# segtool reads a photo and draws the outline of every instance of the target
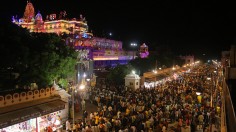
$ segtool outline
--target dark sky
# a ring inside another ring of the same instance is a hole
[[[62,10],[66,10],[69,18],[75,17],[78,18],[81,13],[86,17],[90,30],[93,30],[94,35],[100,37],[103,35],[109,37],[107,33],[112,32],[113,34],[112,38],[114,39],[123,41],[123,44],[126,48],[131,42],[135,42],[139,44],[146,43],[150,48],[150,50],[159,45],[168,45],[173,48],[173,52],[184,55],[187,54],[202,55],[203,53],[211,57],[216,56],[220,56],[222,50],[229,50],[230,46],[235,43],[236,29],[236,8],[234,8],[234,4],[226,1],[207,0],[203,1],[195,0],[197,1],[189,0],[184,1],[168,0],[140,0],[142,1],[132,0],[31,0],[36,11],[40,11],[44,17],[50,13],[58,13]],[[26,4],[26,0],[7,0],[5,4],[1,4],[1,13],[5,16],[17,15],[22,18]]]

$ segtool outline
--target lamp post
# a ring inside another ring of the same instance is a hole
[[[72,91],[72,114],[73,122],[72,120],[73,124],[74,126],[75,120],[75,111],[74,113],[75,107],[75,96],[76,86],[73,86],[71,87]],[[85,89],[85,85],[81,84],[79,87],[80,92],[81,91]]]
[[[86,110],[85,109],[85,102],[83,97],[81,97],[82,101],[81,102],[82,111]],[[79,91],[82,92],[83,92],[84,88],[85,90],[85,86],[86,85],[82,84],[79,86]]]
[[[81,83],[81,85],[79,87],[79,91],[81,99],[81,105],[82,111],[85,110],[85,106],[84,95],[85,83],[86,85],[85,79],[87,75],[84,73],[83,76]]]
[[[89,78],[86,79],[87,83],[87,87],[88,85],[90,88],[91,84],[90,81],[91,83],[91,79]]]
[[[156,77],[157,73],[157,69],[155,68],[153,71],[153,72],[155,76],[154,85],[154,89],[156,86],[156,81],[157,81]]]
[[[72,120],[73,126],[75,121],[73,120],[75,120],[75,116],[73,115],[75,115],[74,108],[74,100],[75,96],[74,98],[75,91],[74,93],[75,89],[75,86],[70,87],[72,88],[72,116],[73,122]]]
[[[131,47],[134,47],[134,50],[137,46],[137,44],[136,43],[131,43]],[[135,49],[133,52],[133,60],[135,57],[134,58],[135,55]]]
[[[72,117],[73,121],[72,122],[74,126],[75,120],[75,92],[77,89],[78,86],[79,90],[83,90],[85,87],[83,81],[83,79],[81,84],[79,87],[78,83],[79,85],[79,76],[78,65],[76,65],[76,76],[75,80],[76,84],[72,84],[71,88],[72,92]],[[85,79],[86,75],[86,74],[84,74],[83,76]]]

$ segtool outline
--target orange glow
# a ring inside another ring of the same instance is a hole
[[[97,60],[118,60],[118,57],[114,57],[106,58],[102,58],[98,57],[100,58],[96,57],[98,58],[94,58],[92,59],[96,61]]]

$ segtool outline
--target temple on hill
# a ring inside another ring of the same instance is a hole
[[[66,16],[67,16],[67,12],[65,11],[61,11],[58,15],[56,14],[52,14],[46,15],[46,19],[44,20],[41,13],[39,12],[35,13],[35,10],[33,5],[31,2],[27,2],[24,13],[22,18],[18,18],[15,16],[12,17],[12,22],[24,28],[26,28],[31,32],[53,33],[62,34],[62,33],[71,34],[77,34],[77,37],[82,38],[90,38],[94,35],[92,33],[88,32],[88,27],[86,19],[81,14],[79,18],[68,19]]]
[[[62,34],[67,34],[68,38],[65,38],[66,44],[74,47],[79,52],[78,57],[78,74],[82,75],[84,74],[88,75],[88,77],[92,75],[95,68],[100,70],[106,67],[113,67],[119,64],[127,64],[131,60],[135,59],[139,56],[142,58],[146,58],[149,54],[148,50],[148,46],[145,44],[140,45],[140,49],[133,51],[127,51],[123,49],[122,45],[123,45],[122,41],[113,40],[105,38],[95,37],[88,31],[88,27],[86,19],[81,14],[79,18],[67,19],[67,11],[62,11],[58,14],[52,14],[46,15],[45,20],[40,12],[35,13],[34,5],[30,2],[27,2],[24,13],[22,18],[18,18],[15,16],[12,17],[12,22],[22,27],[27,29],[31,32],[46,33],[55,33],[59,35]]]

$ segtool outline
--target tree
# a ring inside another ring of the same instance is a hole
[[[26,30],[16,25],[11,23],[7,23],[6,25],[0,28],[1,32],[0,34],[1,42],[1,49],[0,53],[1,63],[1,72],[9,78],[3,77],[0,78],[4,80],[0,82],[1,89],[6,88],[12,88],[16,85],[19,85],[21,87],[28,86],[32,83],[36,83],[39,87],[44,87],[52,85],[54,80],[57,80],[62,83],[60,84],[65,86],[67,83],[62,80],[67,78],[67,77],[75,75],[75,67],[77,54],[75,50],[71,47],[67,46],[63,40],[59,36],[55,34],[35,33],[30,33]],[[7,82],[13,82],[12,86]],[[13,75],[18,75],[16,76],[10,77]]]
[[[0,67],[0,76],[0,89],[6,89],[13,88],[17,84],[17,80],[15,79],[19,76],[19,72],[22,72],[27,65],[26,64],[27,58],[29,55],[29,49],[27,46],[29,42],[30,44],[30,34],[26,29],[20,28],[16,25],[12,23],[9,21],[1,21],[0,28],[0,62],[1,60]]]
[[[129,74],[132,69],[132,66],[130,65],[120,65],[118,64],[115,68],[110,70],[109,74],[107,76],[107,80],[113,84],[117,86],[119,86],[124,85],[125,81],[124,79],[127,74]]]
[[[163,65],[167,67],[172,67],[174,63],[174,55],[171,49],[168,45],[159,45],[157,48],[157,54],[158,52],[157,60],[160,64],[160,65],[164,66]]]
[[[32,33],[33,39],[33,43],[27,46],[29,46],[30,55],[28,60],[28,66],[25,70],[25,72],[20,74],[21,80],[18,81],[24,84],[28,85],[29,83],[36,82],[39,86],[44,87],[45,87],[52,84],[54,80],[59,80],[62,78],[68,78],[66,77],[75,75],[75,68],[77,54],[74,49],[73,49],[65,44],[65,42],[61,40],[62,39],[55,34],[34,33],[33,35]],[[65,85],[66,83],[65,82],[61,80],[61,84]]]
[[[141,75],[145,72],[149,71],[154,69],[155,65],[155,61],[151,61],[153,60],[149,58],[149,57],[147,58],[138,58],[129,62],[129,63],[133,68],[136,71]]]

